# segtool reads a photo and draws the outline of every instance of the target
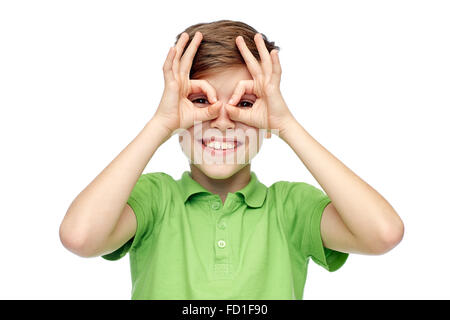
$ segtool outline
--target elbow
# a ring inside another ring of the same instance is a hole
[[[392,223],[385,227],[379,234],[376,241],[374,241],[374,245],[372,249],[372,253],[376,255],[381,255],[387,253],[399,244],[403,238],[404,234],[404,225],[400,218],[394,223]]]
[[[89,241],[88,242],[88,237],[84,235],[80,232],[75,232],[74,229],[68,226],[63,222],[59,229],[59,237],[62,244],[66,249],[75,254],[81,257],[88,258],[97,256],[96,252],[92,248]]]

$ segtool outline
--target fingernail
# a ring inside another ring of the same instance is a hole
[[[216,101],[217,103],[217,98],[213,97],[212,101],[215,103]]]

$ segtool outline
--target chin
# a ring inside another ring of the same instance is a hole
[[[194,166],[200,170],[205,175],[212,179],[226,179],[232,176],[243,168],[249,164],[194,164]]]

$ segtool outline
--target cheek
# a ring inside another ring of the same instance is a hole
[[[190,129],[182,131],[179,135],[178,139],[181,147],[184,153],[189,157],[191,157],[191,152],[193,148],[194,138],[194,133],[192,128],[190,128]]]
[[[262,144],[263,138],[263,133],[264,131],[259,129],[255,127],[249,126],[243,124],[241,125],[240,126],[240,130],[241,129],[245,132],[247,149],[248,149],[250,154],[254,154],[258,152],[259,151]]]

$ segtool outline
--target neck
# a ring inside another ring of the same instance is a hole
[[[251,177],[250,174],[250,163],[231,176],[227,178],[223,179],[215,179],[210,177],[205,174],[198,168],[191,164],[190,166],[191,170],[191,177],[206,189],[212,193],[219,195],[223,203],[224,203],[228,193],[233,193],[245,187],[249,182]]]

